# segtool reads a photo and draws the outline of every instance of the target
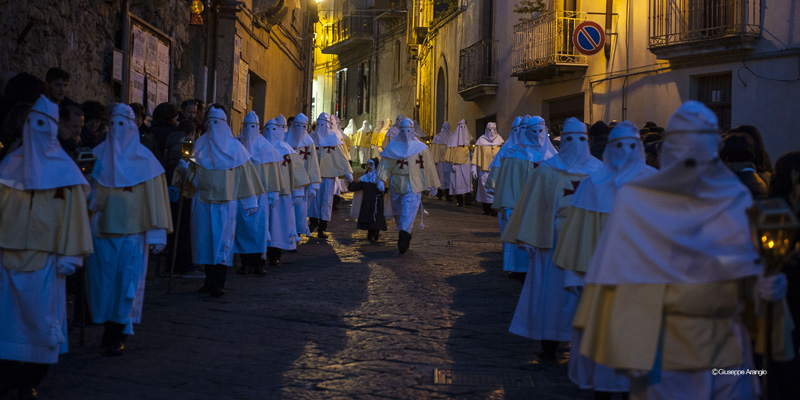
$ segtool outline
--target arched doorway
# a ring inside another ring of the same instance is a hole
[[[441,128],[442,124],[447,120],[447,110],[448,106],[447,101],[448,98],[447,93],[447,75],[443,66],[438,69],[436,84],[436,90],[435,94],[436,100],[436,110],[435,112],[436,124],[433,130],[434,132],[438,132]]]

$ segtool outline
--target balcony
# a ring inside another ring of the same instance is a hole
[[[512,62],[512,76],[516,77],[521,81],[540,81],[558,76],[576,73],[584,73],[587,67],[587,57],[579,53],[572,44],[571,36],[576,26],[586,20],[584,13],[572,11],[554,11],[543,14],[532,20],[524,22],[514,26],[514,40]]]
[[[373,41],[375,15],[372,13],[359,13],[345,16],[323,28],[324,33],[321,44],[322,49],[321,52],[325,54],[334,54],[339,55],[365,45],[371,45]]]
[[[760,20],[761,16],[761,0],[650,0],[649,29],[650,27],[649,48],[659,59],[668,59],[672,61],[689,61],[714,55],[727,55],[743,53],[753,50],[756,42],[761,36]]]
[[[489,40],[482,40],[460,51],[458,92],[465,101],[473,101],[484,97],[495,96],[497,91],[497,41]]]

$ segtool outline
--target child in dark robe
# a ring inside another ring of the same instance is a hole
[[[378,241],[379,239],[381,230],[386,231],[387,227],[384,215],[384,195],[385,189],[383,181],[377,179],[376,168],[378,161],[375,157],[367,161],[367,173],[361,177],[358,182],[351,182],[348,187],[348,190],[355,193],[351,211],[351,216],[357,219],[357,228],[361,230],[368,230],[367,237],[369,241]]]

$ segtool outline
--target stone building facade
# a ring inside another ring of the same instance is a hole
[[[317,17],[315,3],[304,0],[203,0],[203,25],[190,25],[190,3],[185,0],[148,1],[144,0],[42,0],[37,2],[19,1],[2,1],[3,17],[0,23],[0,71],[27,72],[44,79],[45,72],[56,65],[72,74],[69,96],[76,101],[127,102],[146,103],[151,110],[158,102],[165,101],[177,104],[186,99],[198,98],[208,103],[221,103],[231,110],[231,125],[236,133],[244,114],[254,109],[263,121],[281,114],[289,116],[308,109],[310,90],[313,25]],[[140,32],[155,38],[154,46],[137,47]],[[167,51],[155,54],[159,63],[150,64],[150,50],[156,47]],[[143,88],[137,78],[146,82]]]

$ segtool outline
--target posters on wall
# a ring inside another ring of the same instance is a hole
[[[169,85],[169,47],[161,42],[158,42],[157,55],[158,53],[158,77],[159,81]]]
[[[133,103],[137,103],[144,104],[145,77],[141,74],[132,69],[130,72],[130,77],[131,81],[130,88],[130,98],[129,102]]]
[[[120,82],[122,81],[123,63],[123,56],[121,51],[114,49],[113,52],[113,62],[112,79],[116,81]]]
[[[240,67],[238,73],[238,86],[239,88],[238,99],[236,100],[239,104],[240,109],[246,110],[247,104],[247,100],[249,85],[248,79],[249,71],[249,64],[242,60],[240,62]]]
[[[147,74],[157,78],[159,73],[158,64],[158,39],[150,33],[145,32],[145,42],[146,64],[146,70]]]
[[[134,26],[132,32],[132,37],[133,41],[131,55],[131,69],[139,72],[140,73],[144,73],[145,63],[144,34],[144,32],[138,26]]]
[[[164,83],[159,81],[158,83],[157,96],[157,104],[166,103],[164,102],[169,102],[169,87],[168,85]]]
[[[147,81],[147,105],[148,115],[152,115],[156,106],[158,103],[158,80],[151,76],[148,76]]]

